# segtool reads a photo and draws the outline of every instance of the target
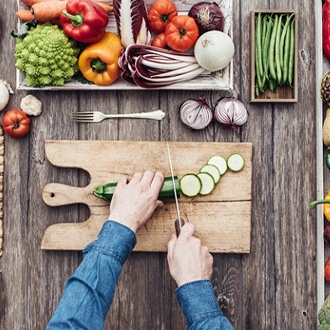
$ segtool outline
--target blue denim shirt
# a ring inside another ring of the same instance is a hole
[[[104,329],[104,321],[113,299],[116,285],[122,266],[127,259],[136,244],[136,237],[133,231],[125,226],[113,221],[106,221],[97,239],[88,245],[83,252],[84,256],[83,260],[75,272],[68,280],[65,286],[63,295],[55,312],[46,329],[48,330],[55,329],[79,329],[93,330]],[[215,298],[212,286],[210,281],[196,281],[179,287],[176,291],[176,295],[183,312],[189,330],[210,329],[217,329],[228,330],[232,329],[227,319],[223,316]]]

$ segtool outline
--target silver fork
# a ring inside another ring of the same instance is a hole
[[[87,122],[85,123],[92,122],[97,123],[103,121],[104,119],[117,118],[137,118],[142,119],[161,120],[165,117],[165,113],[161,110],[154,110],[156,111],[146,112],[126,114],[105,114],[101,112],[97,111],[87,112],[75,112],[70,114],[70,118],[72,121],[79,122]]]

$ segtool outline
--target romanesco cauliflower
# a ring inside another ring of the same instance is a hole
[[[318,328],[318,330],[330,330],[330,295],[328,295],[325,300],[318,314],[319,323]]]
[[[75,73],[78,72],[78,60],[79,50],[76,46],[74,41],[68,38],[58,26],[49,23],[40,24],[30,30],[26,37],[16,39],[16,47],[15,51],[16,67],[21,71],[25,73],[25,78],[27,85],[31,86],[40,87],[47,85],[61,86],[66,82],[70,81]]]

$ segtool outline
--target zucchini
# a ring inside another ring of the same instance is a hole
[[[199,172],[201,173],[205,173],[204,172],[209,174],[213,177],[215,184],[219,182],[221,176],[220,173],[219,169],[214,165],[210,164],[206,164],[201,168]]]
[[[226,173],[227,169],[227,162],[225,158],[221,156],[217,155],[214,155],[208,160],[207,164],[213,165],[217,167],[220,173],[220,175],[224,175]]]
[[[180,189],[183,194],[189,197],[193,197],[198,195],[202,187],[202,183],[200,179],[197,175],[190,173],[185,175],[180,179]]]
[[[206,195],[210,194],[213,190],[215,186],[215,183],[213,177],[208,173],[198,173],[197,175],[201,181],[202,185],[202,187],[199,193],[202,195]]]
[[[242,155],[237,153],[230,155],[227,159],[227,165],[229,169],[235,172],[241,171],[244,166],[245,162],[245,161]]]
[[[96,197],[109,201],[111,200],[115,189],[117,185],[117,183],[106,183],[108,184],[101,185],[94,188],[93,193]],[[170,199],[174,199],[175,197],[173,184],[172,177],[166,177],[162,186],[159,193],[158,198],[160,200]],[[174,181],[176,192],[177,197],[179,198],[180,196],[180,184],[177,176],[174,176]]]

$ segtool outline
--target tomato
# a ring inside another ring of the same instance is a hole
[[[21,110],[19,110],[13,109],[15,110],[11,110],[7,111],[3,117],[2,121],[2,125],[6,133],[10,136],[14,138],[19,138],[23,137],[29,133],[30,127],[30,120],[26,114],[26,113]]]
[[[156,35],[154,39],[152,41],[151,45],[159,48],[166,49],[170,50],[170,47],[166,44],[165,37],[165,33],[161,33],[157,35]]]
[[[180,15],[175,17],[167,24],[165,31],[165,40],[169,47],[174,50],[182,52],[186,51],[193,46],[197,40],[199,36],[199,30],[197,25],[194,19],[186,15]]]
[[[178,15],[178,12],[174,3],[169,0],[156,0],[152,5],[149,10],[148,14],[148,18],[150,26],[154,31],[159,33],[164,31],[166,26],[170,22],[172,18]]]

